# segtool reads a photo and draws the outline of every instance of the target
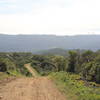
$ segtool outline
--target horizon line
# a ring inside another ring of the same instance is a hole
[[[33,35],[37,36],[35,35],[39,36],[43,36],[41,35],[46,36],[93,36],[94,35],[95,36],[100,35],[100,34],[77,34],[73,35],[75,34],[68,35],[70,34],[66,35],[62,35],[52,34],[31,34],[33,33],[27,34],[21,34],[23,33],[19,34],[14,34],[4,33],[0,33],[0,35],[9,35],[14,36],[23,35],[27,35],[25,36],[29,35]]]

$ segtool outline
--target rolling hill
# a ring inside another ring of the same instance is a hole
[[[68,49],[66,50],[71,49],[85,49],[96,50],[100,49],[100,35],[86,35],[70,36],[62,36],[46,35],[5,35],[1,34],[0,37],[0,52],[31,52],[35,53],[42,50],[46,50],[54,48],[57,48]]]

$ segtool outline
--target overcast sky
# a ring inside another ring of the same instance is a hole
[[[0,0],[0,33],[11,34],[47,34],[66,35],[87,34],[99,34],[100,32],[100,0]]]

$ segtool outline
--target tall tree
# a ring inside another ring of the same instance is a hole
[[[77,52],[75,51],[69,51],[69,56],[68,60],[69,62],[67,70],[69,72],[75,72],[76,63],[77,59]]]

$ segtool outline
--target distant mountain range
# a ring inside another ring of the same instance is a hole
[[[96,50],[100,49],[100,35],[86,35],[70,36],[62,36],[46,35],[2,35],[1,33],[0,38],[0,52],[31,52],[35,53],[40,51],[42,50],[46,50],[56,48],[61,48],[66,50],[73,49],[85,49]]]
[[[61,55],[65,56],[68,55],[68,50],[67,50],[60,48],[56,48],[52,49],[44,50],[37,52],[36,53],[36,54],[45,55]]]

